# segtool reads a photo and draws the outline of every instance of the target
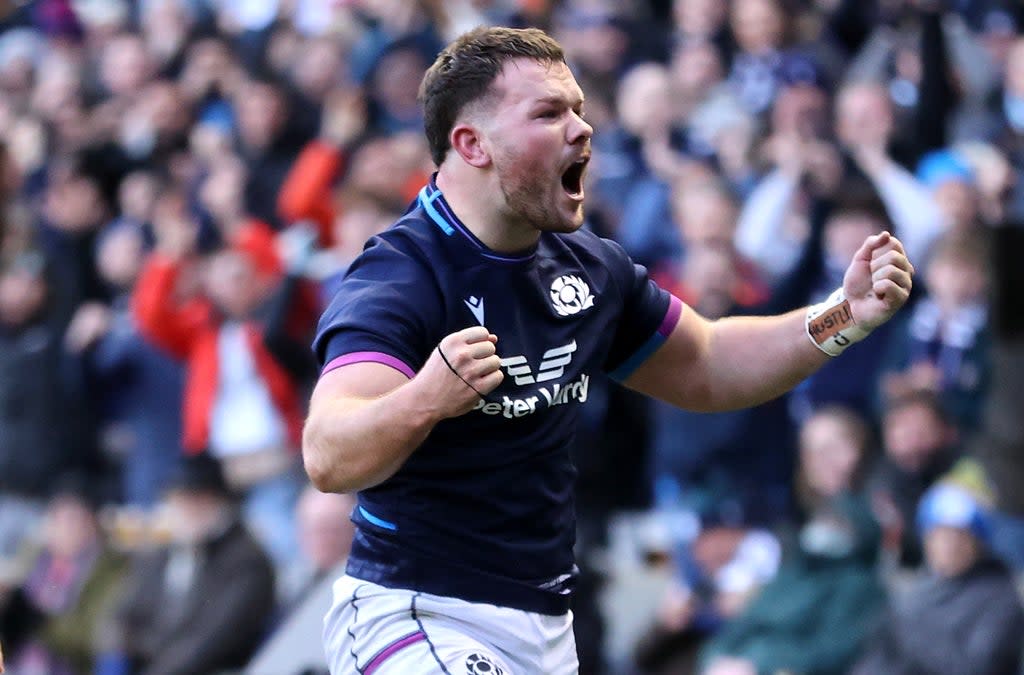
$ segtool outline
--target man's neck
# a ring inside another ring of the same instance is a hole
[[[535,245],[541,233],[527,223],[510,221],[496,205],[504,202],[499,187],[480,172],[468,168],[444,165],[439,169],[436,179],[437,186],[444,195],[445,200],[465,227],[485,245],[496,253],[513,253],[523,251]]]

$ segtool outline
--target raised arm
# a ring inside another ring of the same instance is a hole
[[[685,307],[668,340],[625,381],[626,386],[683,408],[707,412],[728,410],[755,405],[779,396],[819,368],[831,357],[825,352],[837,353],[851,341],[855,341],[886,321],[905,303],[910,291],[914,269],[907,258],[899,241],[887,232],[868,238],[854,257],[845,275],[842,291],[845,298],[835,295],[828,301],[809,309],[818,315],[808,331],[808,308],[773,317],[734,317],[711,322]]]
[[[486,395],[501,383],[503,376],[495,347],[497,338],[482,327],[476,326],[445,336],[419,372],[412,379],[396,368],[378,361],[358,361],[330,370],[331,363],[314,389],[303,437],[303,456],[306,470],[315,487],[326,492],[354,492],[380,483],[395,473],[440,421],[469,412]],[[355,361],[359,357],[344,355],[339,359]]]

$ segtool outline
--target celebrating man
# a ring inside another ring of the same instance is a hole
[[[438,171],[420,193],[418,201],[391,229],[373,239],[351,268],[321,322],[315,346],[322,368],[304,433],[304,460],[311,479],[323,491],[358,492],[355,543],[326,621],[325,641],[332,673],[574,673],[578,669],[569,605],[575,578],[573,480],[568,448],[593,375],[601,370],[632,389],[691,410],[714,411],[754,405],[778,396],[892,316],[908,297],[913,269],[899,241],[887,233],[869,237],[851,261],[842,287],[820,305],[778,316],[707,321],[650,281],[618,245],[580,229],[592,129],[583,117],[584,99],[557,43],[538,29],[479,28],[461,37],[441,53],[421,83],[426,133]]]

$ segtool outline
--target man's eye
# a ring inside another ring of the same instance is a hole
[[[546,110],[539,113],[538,117],[544,119],[553,119],[559,116],[559,112],[555,110]]]

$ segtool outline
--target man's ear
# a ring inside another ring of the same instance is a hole
[[[450,143],[453,150],[468,164],[477,168],[485,168],[491,165],[492,160],[481,129],[476,125],[465,122],[455,124],[450,135]]]

